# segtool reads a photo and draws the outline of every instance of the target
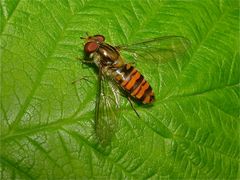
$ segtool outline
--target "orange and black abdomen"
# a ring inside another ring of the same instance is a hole
[[[124,64],[124,65],[116,70],[117,74],[115,77],[115,79],[120,86],[130,95],[138,101],[142,102],[144,104],[148,104],[154,101],[154,94],[152,89],[148,82],[144,79],[143,75],[131,65],[129,64]]]

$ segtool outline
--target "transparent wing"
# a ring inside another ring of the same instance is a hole
[[[98,83],[98,91],[96,99],[95,118],[95,127],[96,135],[101,145],[104,146],[108,145],[111,141],[112,137],[114,136],[117,125],[117,121],[116,121],[119,105],[118,107],[119,101],[119,94],[118,89],[108,77],[103,75],[102,72],[101,68],[99,68]]]
[[[136,61],[140,61],[141,60],[146,62],[147,61],[153,61],[162,63],[167,62],[170,60],[178,58],[176,57],[182,55],[183,55],[190,46],[190,42],[187,38],[180,36],[162,36],[164,37],[160,37],[147,40],[131,44],[117,46],[116,48],[120,50],[121,52],[124,51],[128,52]]]

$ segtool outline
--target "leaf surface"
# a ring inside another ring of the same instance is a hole
[[[84,178],[113,179],[143,179],[150,178],[154,179],[165,178],[172,179],[179,178],[190,179],[239,178],[239,115],[240,111],[239,90],[240,57],[239,50],[239,2],[234,0],[192,1],[155,0],[151,1],[123,0],[119,1],[75,0],[45,1],[27,0],[11,1],[1,0],[1,39],[0,43],[1,51],[1,121],[0,175],[1,179],[80,179]],[[122,44],[130,44],[145,39],[171,35],[186,36],[191,42],[191,46],[186,54],[171,62],[161,65],[152,64],[147,61],[135,64],[137,68],[143,74],[153,87],[156,95],[156,102],[150,107],[135,105],[142,119],[137,118],[126,99],[122,98],[121,102],[121,112],[118,116],[118,128],[110,146],[103,148],[97,143],[94,127],[94,107],[97,89],[96,78],[97,74],[93,68],[83,66],[75,57],[83,55],[83,42],[78,38],[86,33],[105,35],[107,42],[117,45]],[[93,76],[89,79],[92,83],[81,81],[72,85],[71,82],[84,76]]]

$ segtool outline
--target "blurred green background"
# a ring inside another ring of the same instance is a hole
[[[94,0],[1,0],[1,107],[1,118],[0,179],[155,179],[222,179],[239,179],[239,157],[239,81],[240,68],[239,53],[239,0],[186,0],[182,1],[164,0],[121,0],[117,1],[111,0],[102,1]],[[104,34],[108,43],[121,44],[130,43],[149,38],[170,35],[179,35],[187,37],[191,42],[191,46],[184,57],[179,57],[178,61],[174,61],[161,65],[152,64],[147,61],[135,64],[152,85],[156,95],[156,101],[152,107],[135,106],[142,119],[137,118],[125,98],[121,98],[121,108],[123,112],[118,116],[118,128],[110,146],[102,149],[97,143],[94,131],[94,107],[96,92],[96,74],[93,69],[84,67],[75,57],[83,55],[83,43],[79,37],[84,36],[86,31],[91,34]],[[72,85],[71,82],[85,75],[92,76],[92,83],[81,82]]]

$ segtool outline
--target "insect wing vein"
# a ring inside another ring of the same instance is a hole
[[[98,91],[96,99],[95,120],[95,129],[97,137],[101,144],[105,146],[106,145],[110,143],[113,136],[114,136],[117,124],[116,117],[117,119],[118,105],[118,92],[116,92],[116,88],[115,90],[112,83],[108,78],[108,77],[103,74],[101,68],[99,68],[98,83]]]
[[[141,60],[145,62],[147,61],[151,61],[163,63],[167,62],[171,60],[175,59],[185,53],[186,51],[189,47],[191,43],[190,42],[187,38],[180,36],[162,36],[164,37],[160,37],[147,40],[131,44],[119,46],[116,47],[121,51],[126,52],[132,56],[134,61],[141,61]]]

